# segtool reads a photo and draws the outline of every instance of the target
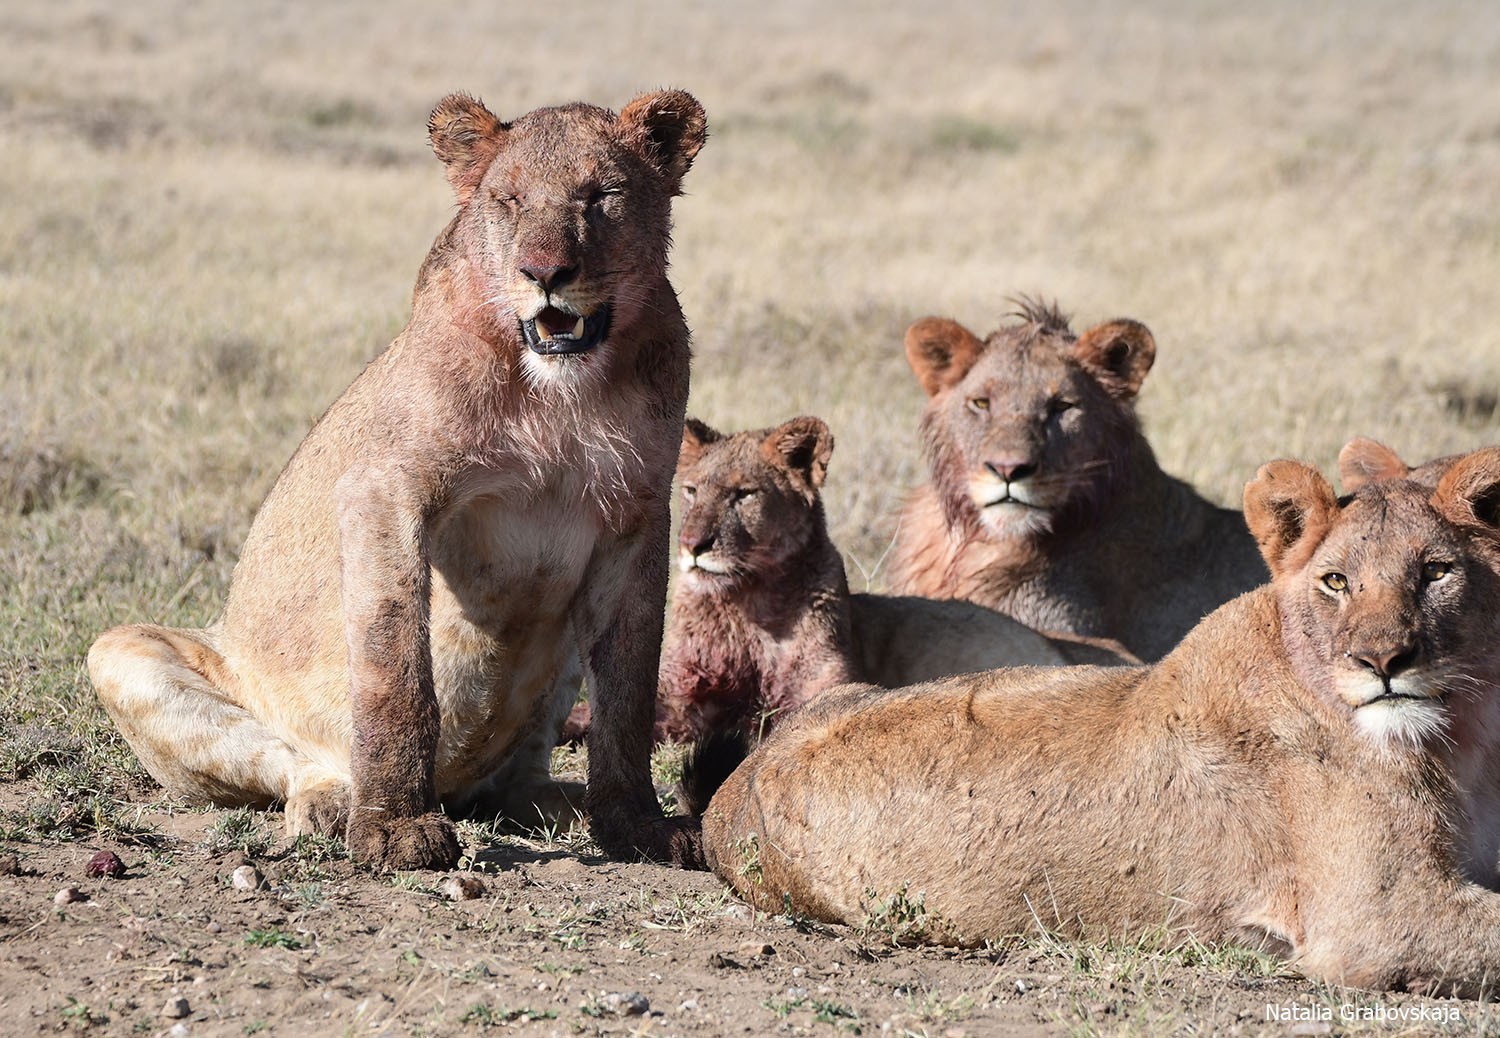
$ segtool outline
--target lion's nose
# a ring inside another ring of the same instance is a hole
[[[1025,458],[1002,458],[986,462],[985,467],[991,471],[996,477],[1008,483],[1020,481],[1036,473],[1038,465]]]
[[[524,265],[520,267],[520,272],[535,283],[545,291],[552,291],[569,283],[577,276],[578,270],[577,265],[566,266],[558,265],[547,265]]]
[[[1373,649],[1369,648],[1352,651],[1351,655],[1357,662],[1371,670],[1377,677],[1387,681],[1401,672],[1410,668],[1415,662],[1417,654],[1415,646],[1408,644],[1402,646]]]
[[[682,546],[695,558],[712,550],[716,540],[716,535],[712,532],[697,534],[692,534],[685,532],[681,539]]]

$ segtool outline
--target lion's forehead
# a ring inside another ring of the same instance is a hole
[[[1417,496],[1389,495],[1368,500],[1357,499],[1346,505],[1316,555],[1320,568],[1340,567],[1352,571],[1349,575],[1363,575],[1395,581],[1411,579],[1420,566],[1429,561],[1452,561],[1464,553],[1464,544],[1454,528]]]
[[[514,125],[486,178],[519,187],[544,187],[552,193],[565,193],[571,189],[610,181],[626,176],[632,167],[632,154],[612,120],[558,117],[535,120],[528,118]]]
[[[1078,393],[1094,382],[1072,356],[1061,347],[1052,343],[1052,336],[1027,345],[1004,341],[991,345],[958,386],[964,396],[986,395],[992,407],[1010,405],[1025,408],[1035,408],[1059,393]]]

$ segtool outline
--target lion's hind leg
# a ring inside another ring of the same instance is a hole
[[[228,807],[269,807],[282,800],[288,803],[288,827],[293,831],[340,831],[347,811],[347,784],[339,777],[326,775],[243,706],[235,695],[237,680],[206,632],[141,624],[115,628],[104,633],[89,650],[88,669],[98,697],[148,772],[167,789],[193,800]]]

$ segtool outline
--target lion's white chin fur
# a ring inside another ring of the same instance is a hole
[[[982,521],[987,528],[998,537],[1019,540],[1032,539],[1049,533],[1052,528],[1052,513],[1047,509],[1014,501],[986,504],[976,500]]]
[[[575,399],[582,394],[605,385],[607,380],[609,343],[605,342],[586,353],[542,355],[526,348],[522,349],[521,372],[528,385],[540,391],[557,393]]]
[[[1438,700],[1418,700],[1400,699],[1369,703],[1354,712],[1358,728],[1381,746],[1388,749],[1419,749],[1433,739],[1446,737],[1448,718]]]
[[[1391,750],[1420,748],[1435,738],[1446,738],[1449,718],[1440,698],[1431,695],[1433,682],[1418,674],[1404,673],[1391,680],[1390,691],[1403,698],[1381,698],[1386,688],[1373,676],[1342,673],[1335,680],[1336,691],[1354,710],[1354,719],[1358,728],[1380,746]]]

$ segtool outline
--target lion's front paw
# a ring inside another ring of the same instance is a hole
[[[596,823],[592,830],[595,839],[611,857],[641,857],[653,862],[680,868],[701,870],[706,868],[702,845],[701,820],[693,817],[675,816],[658,818],[613,831]]]
[[[394,817],[358,811],[348,825],[348,845],[350,856],[355,861],[381,871],[420,869],[448,870],[457,863],[461,851],[454,826],[446,816],[434,813],[411,817]]]
[[[332,780],[307,788],[288,798],[285,805],[285,828],[289,837],[316,834],[338,837],[344,834],[348,820],[350,799],[350,788],[347,783]]]

